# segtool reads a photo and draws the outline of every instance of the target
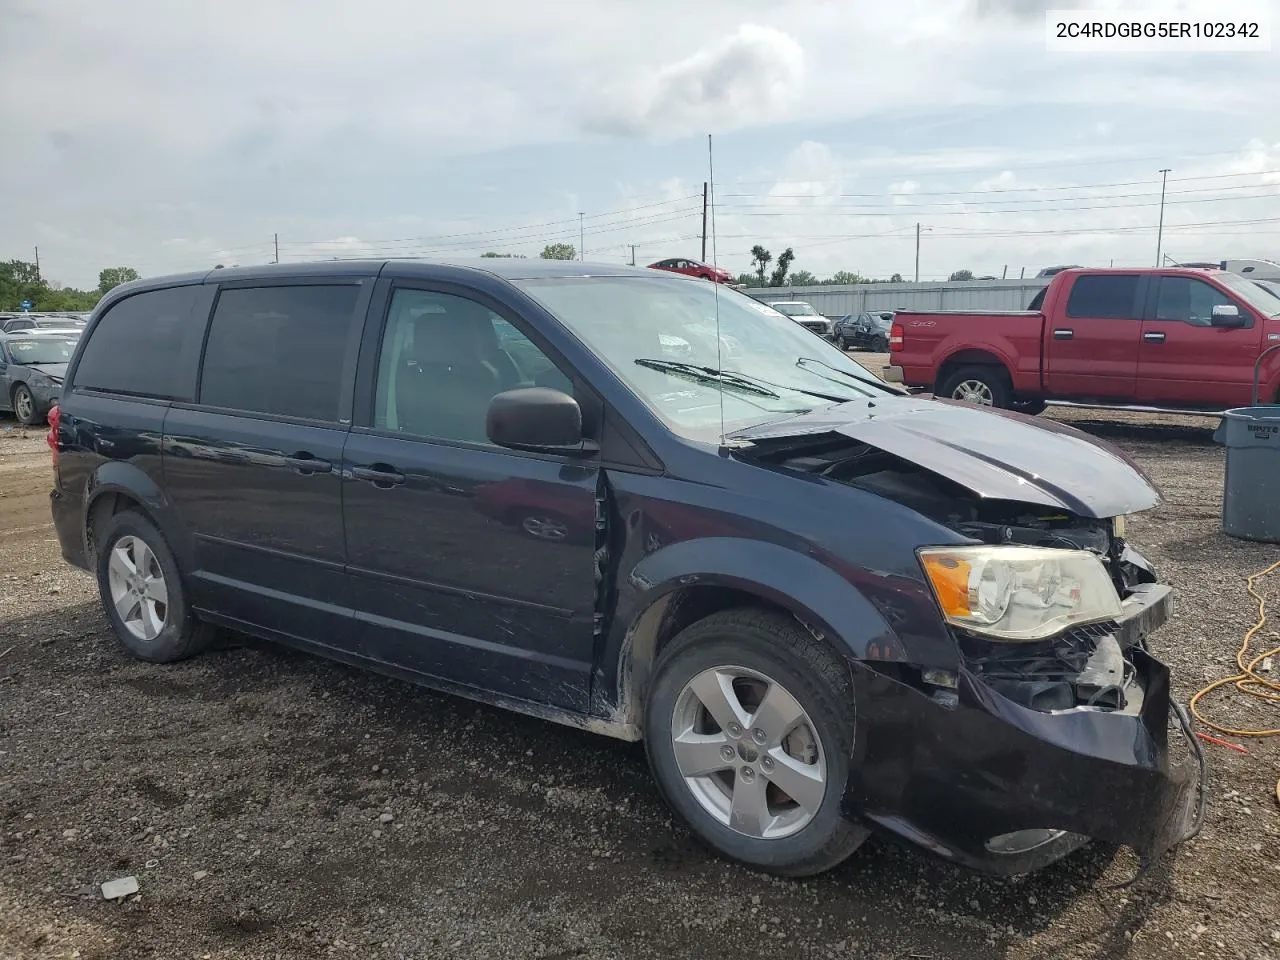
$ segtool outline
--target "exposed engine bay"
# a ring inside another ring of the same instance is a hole
[[[1084,517],[1040,505],[982,498],[955,481],[883,450],[839,435],[829,434],[762,443],[746,455],[752,459],[825,477],[897,502],[977,542],[1091,551],[1103,562],[1122,602],[1141,586],[1157,582],[1155,572],[1117,533],[1115,520]],[[953,630],[967,669],[997,692],[1021,705],[1045,712],[1084,707],[1104,711],[1139,712],[1144,698],[1129,651],[1134,645],[1145,647],[1145,638],[1133,630],[1118,631],[1116,622],[1079,625],[1042,641],[1019,643],[994,642],[961,630]]]

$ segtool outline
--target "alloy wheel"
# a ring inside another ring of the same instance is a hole
[[[13,402],[14,412],[17,419],[24,424],[33,419],[34,411],[34,401],[30,392],[24,387],[19,387],[14,391]]]
[[[165,627],[168,611],[168,592],[164,573],[154,553],[145,542],[135,536],[125,536],[114,542],[108,564],[108,577],[112,602],[123,625],[137,640],[153,641]]]
[[[994,405],[994,397],[990,385],[980,380],[971,379],[963,381],[955,387],[952,393],[952,398],[968,402],[989,406]]]
[[[724,826],[755,839],[776,839],[792,835],[807,827],[819,811],[826,792],[827,765],[822,743],[810,718],[791,692],[765,674],[743,667],[726,665],[704,670],[688,682],[677,697],[670,728],[675,762],[689,790],[703,810]]]

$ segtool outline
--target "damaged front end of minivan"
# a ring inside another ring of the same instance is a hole
[[[1159,504],[1159,493],[1137,466],[1112,448],[1068,427],[934,401],[897,400],[881,414],[874,403],[841,405],[839,423],[815,417],[741,433],[737,456],[849,485],[901,504],[959,535],[953,543],[919,545],[919,573],[955,646],[954,669],[912,663],[911,655],[850,660],[858,706],[855,756],[845,802],[848,815],[873,823],[957,863],[1001,874],[1029,873],[1094,840],[1127,845],[1139,855],[1143,869],[1199,830],[1208,793],[1204,759],[1185,710],[1171,699],[1169,669],[1152,654],[1147,638],[1171,616],[1172,596],[1145,559],[1125,542],[1125,517]]]

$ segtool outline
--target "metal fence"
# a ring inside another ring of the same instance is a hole
[[[746,288],[744,292],[761,301],[800,300],[810,304],[823,316],[838,317],[852,313],[887,310],[984,310],[997,311],[1026,309],[1033,297],[1048,283],[1048,279],[916,283],[885,283],[802,287]]]

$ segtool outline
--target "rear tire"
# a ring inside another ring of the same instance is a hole
[[[121,644],[133,656],[152,663],[170,663],[191,657],[207,648],[217,634],[213,627],[198,620],[188,605],[182,578],[171,550],[157,528],[139,512],[128,510],[115,514],[106,521],[101,532],[95,531],[94,540],[98,547],[96,571],[103,608]]]
[[[1034,400],[1015,401],[1011,408],[1017,412],[1033,416],[1038,415],[1043,412],[1047,407],[1047,403],[1041,399],[1032,399]]]
[[[873,352],[884,353],[889,352],[889,347],[888,338],[884,336],[877,337],[872,346]]]
[[[752,867],[783,876],[802,877],[824,872],[847,859],[869,834],[866,827],[845,819],[841,806],[849,776],[854,730],[854,702],[848,667],[790,617],[760,610],[738,609],[712,615],[681,631],[660,656],[645,709],[644,737],[652,771],[666,802],[700,840],[722,855]],[[718,722],[712,713],[742,721]]]
[[[966,401],[981,405],[1004,409],[1008,409],[1012,401],[1012,389],[1007,372],[1002,367],[991,365],[972,365],[958,368],[946,377],[934,396],[940,398]]]

